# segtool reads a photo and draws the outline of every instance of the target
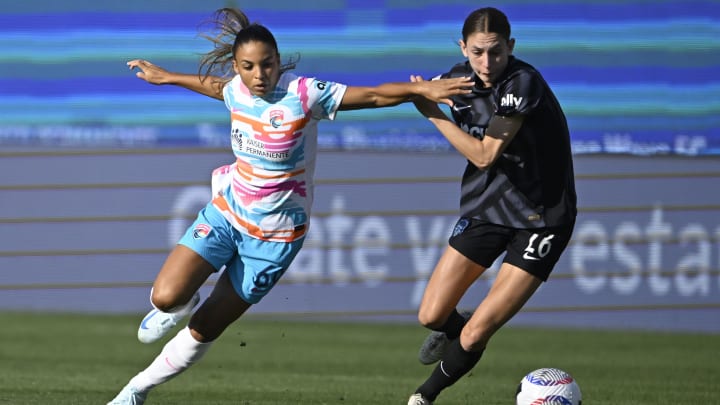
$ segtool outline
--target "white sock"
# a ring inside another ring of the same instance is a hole
[[[175,377],[191,366],[191,365],[200,360],[210,347],[213,342],[203,343],[199,342],[193,338],[188,327],[186,327],[179,331],[177,335],[165,344],[161,352],[147,368],[139,373],[129,381],[129,385],[141,391],[146,391]]]

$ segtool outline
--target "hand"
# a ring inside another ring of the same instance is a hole
[[[420,96],[413,98],[413,102],[417,110],[424,116],[428,118],[437,117],[446,117],[444,113],[440,109],[436,101],[431,100],[425,97]],[[436,81],[426,81],[420,76],[415,75],[411,75],[410,80],[415,83],[421,82],[423,83],[427,83],[438,82]],[[451,106],[452,102],[448,99],[449,103],[445,103]],[[449,80],[457,80],[455,79],[446,79]]]
[[[136,59],[127,62],[127,65],[131,70],[137,68],[141,71],[136,72],[136,77],[137,77],[151,84],[165,84],[168,76],[169,76],[169,72],[164,69],[145,60],[140,59]]]
[[[454,95],[468,94],[471,93],[474,82],[472,77],[464,77],[448,79],[441,79],[426,81],[419,75],[411,75],[411,81],[415,83],[422,83],[420,94],[426,98],[436,103],[442,103],[452,107],[453,103],[450,97]]]

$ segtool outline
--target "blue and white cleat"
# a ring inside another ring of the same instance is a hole
[[[137,336],[139,341],[147,344],[152,343],[162,338],[186,316],[187,316],[198,303],[200,299],[200,295],[197,291],[188,303],[172,313],[164,312],[157,309],[151,310],[143,319],[138,330]]]
[[[148,392],[142,392],[128,385],[126,385],[114,399],[110,401],[107,405],[143,405],[147,397]]]

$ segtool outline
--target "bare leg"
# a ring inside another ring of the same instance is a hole
[[[451,340],[440,362],[435,368],[430,377],[415,391],[433,402],[441,391],[454,383],[473,368],[479,360],[492,335],[518,312],[541,284],[541,280],[513,265],[503,263],[496,279],[486,297],[480,304],[463,328],[459,338]],[[474,279],[472,275],[480,275],[484,269],[466,259],[460,258],[458,252],[452,252],[449,248],[433,274],[435,282],[429,285],[423,300],[423,308],[428,312],[420,315],[421,322],[441,322],[442,316],[451,312]],[[456,268],[447,267],[452,263]]]
[[[229,275],[223,272],[211,294],[192,316],[189,323],[189,327],[193,337],[200,342],[211,342],[218,338],[226,328],[242,315],[250,308],[251,304],[243,300],[237,293],[232,285]]]
[[[200,360],[209,349],[213,341],[218,338],[227,327],[241,316],[251,305],[240,298],[231,284],[229,274],[223,272],[211,294],[192,316],[188,327],[184,328],[164,346],[161,352],[148,367],[133,377],[123,391],[132,390],[143,399],[152,388],[175,377]],[[201,285],[204,280],[201,276],[207,270],[207,266],[197,261],[194,270],[186,273],[178,273],[172,263],[190,252],[188,256],[192,263],[194,253],[185,247],[171,253],[172,260],[168,260],[156,282],[160,292],[159,296],[172,298],[161,302],[166,305],[174,305],[181,301],[184,293],[191,293]],[[188,261],[181,261],[182,265],[187,266]]]
[[[467,350],[478,351],[485,348],[493,334],[519,311],[542,283],[540,279],[513,265],[503,263],[496,279],[486,297],[479,305],[463,330],[461,336],[462,347]]]
[[[194,251],[183,245],[176,245],[164,263],[154,282],[151,299],[154,306],[164,312],[170,312],[175,308],[188,302],[193,295],[216,270],[211,264]]]
[[[486,269],[473,262],[451,247],[447,247],[435,268],[425,290],[418,314],[419,324],[432,329],[436,329],[443,325],[452,311],[454,311],[460,300],[468,289]]]

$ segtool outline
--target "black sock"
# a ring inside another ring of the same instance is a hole
[[[463,349],[460,343],[460,339],[455,339],[450,344],[442,359],[435,368],[430,376],[415,392],[420,393],[429,400],[434,401],[442,390],[452,385],[473,368],[481,358],[483,351],[477,352],[468,352]]]
[[[439,331],[444,332],[448,338],[448,339],[452,340],[458,338],[466,322],[466,319],[458,313],[457,309],[453,309],[446,322],[439,328],[435,330]]]

